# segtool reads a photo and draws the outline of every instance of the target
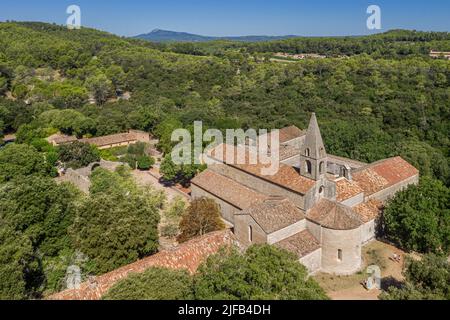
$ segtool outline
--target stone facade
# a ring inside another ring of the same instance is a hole
[[[338,274],[351,274],[360,270],[362,246],[374,239],[378,220],[381,213],[382,203],[410,185],[419,183],[419,171],[399,157],[388,159],[372,164],[367,164],[354,160],[327,154],[322,138],[315,114],[313,114],[307,132],[293,127],[280,130],[280,171],[273,176],[264,176],[259,173],[261,166],[252,164],[240,165],[220,161],[213,150],[210,154],[210,158],[217,162],[192,181],[192,198],[207,197],[214,199],[221,207],[223,218],[232,224],[236,238],[244,248],[254,244],[271,244],[290,251],[298,255],[299,259],[312,273],[319,271]],[[247,148],[244,146],[235,146],[230,149]]]

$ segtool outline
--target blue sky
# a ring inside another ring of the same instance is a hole
[[[66,8],[72,4],[80,5],[82,12],[82,25],[104,30],[120,35],[129,36],[148,32],[156,28],[215,36],[234,35],[285,35],[290,34],[310,36],[333,35],[359,35],[372,33],[366,26],[367,17],[366,10],[369,5],[374,4],[380,6],[382,13],[382,31],[397,28],[412,29],[428,31],[450,31],[450,0],[369,0],[276,0],[183,0],[69,0],[1,0],[0,9],[0,21],[10,20],[55,22],[63,25],[67,20]]]

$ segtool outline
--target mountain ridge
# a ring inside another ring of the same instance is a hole
[[[179,32],[167,30],[159,29],[155,29],[148,33],[142,34],[132,37],[133,38],[147,40],[157,42],[206,42],[218,40],[238,41],[247,42],[255,42],[262,41],[279,40],[300,37],[295,35],[275,36],[259,35],[237,36],[225,36],[223,37],[207,36],[184,32]]]

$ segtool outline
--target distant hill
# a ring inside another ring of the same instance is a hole
[[[200,35],[187,33],[183,32],[178,32],[156,29],[149,33],[138,35],[133,38],[135,38],[147,40],[155,42],[205,42],[217,40],[241,41],[244,42],[254,42],[275,40],[279,40],[298,37],[293,35],[281,36],[241,36],[219,37],[204,36]]]

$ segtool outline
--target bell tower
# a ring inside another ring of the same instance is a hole
[[[304,143],[300,150],[300,174],[303,176],[317,181],[325,178],[327,171],[327,154],[323,142],[315,113],[313,113],[310,122]]]

